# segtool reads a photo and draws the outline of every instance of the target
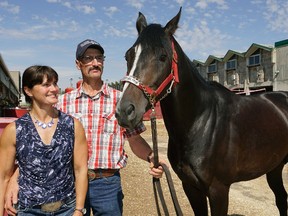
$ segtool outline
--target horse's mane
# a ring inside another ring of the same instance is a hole
[[[222,90],[223,90],[227,91],[231,93],[231,91],[227,88],[221,84],[215,81],[207,81],[207,84],[212,87],[215,88]]]

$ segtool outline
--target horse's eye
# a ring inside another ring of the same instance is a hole
[[[164,54],[160,56],[159,59],[161,62],[165,62],[167,58],[167,55],[164,55]]]

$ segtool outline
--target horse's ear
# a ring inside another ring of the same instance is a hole
[[[180,7],[180,9],[177,15],[168,22],[164,28],[166,33],[170,35],[171,36],[173,35],[178,27],[178,24],[180,19],[182,7]]]
[[[147,22],[145,17],[140,11],[139,14],[136,24],[136,26],[138,33],[139,36],[140,34],[143,30],[143,29],[147,27]]]

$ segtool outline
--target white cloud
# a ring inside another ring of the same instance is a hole
[[[22,49],[18,48],[20,49],[14,49],[4,50],[2,51],[5,57],[5,58],[10,59],[8,58],[13,58],[20,59],[33,57],[37,56],[36,52],[34,48],[28,49]]]
[[[73,8],[71,2],[63,2],[62,5],[68,8],[72,9]]]
[[[121,38],[130,37],[135,37],[135,35],[131,34],[131,30],[125,29],[119,29],[113,26],[109,26],[106,30],[105,28],[104,34],[105,32],[105,36],[109,36]]]
[[[89,28],[87,29],[99,29],[103,27],[104,25],[105,27],[105,22],[104,24],[103,20],[99,19],[95,19],[94,21],[93,19],[93,22],[89,24]]]
[[[117,7],[113,6],[106,8],[105,6],[104,10],[106,15],[110,17],[112,17],[114,13],[118,12],[119,10]]]
[[[187,22],[184,22],[180,29],[176,33],[177,38],[183,49],[188,53],[188,52],[192,54],[191,58],[195,59],[200,58],[207,58],[207,56],[211,54],[216,55],[221,55],[225,54],[226,50],[222,44],[228,39],[230,39],[230,36],[225,34],[216,28],[212,29],[209,28],[208,24],[204,19],[196,26],[196,24],[193,29]],[[193,51],[195,53],[200,53],[200,56],[193,55]]]
[[[79,11],[81,11],[85,14],[91,14],[96,12],[94,11],[96,11],[94,7],[86,5],[78,5],[77,7],[76,5],[76,9]]]
[[[79,26],[77,22],[73,20],[72,21],[68,20],[51,20],[45,17],[35,16],[33,16],[33,20],[36,20],[44,26],[46,30],[55,30],[63,32],[68,30],[68,32],[73,32],[77,31]],[[31,26],[32,28],[34,27],[32,26]]]
[[[192,7],[186,7],[185,10],[187,13],[191,15],[191,14],[195,14],[195,9]]]
[[[79,11],[84,13],[85,14],[91,14],[95,13],[96,10],[95,7],[91,6],[87,5],[89,4],[84,5],[83,2],[79,1],[81,2],[79,4],[75,4],[74,2],[62,0],[45,0],[49,3],[58,3],[65,7],[69,8],[70,9]]]
[[[126,3],[131,6],[137,9],[138,10],[140,10],[143,6],[144,0],[126,0]]]
[[[33,38],[33,35],[27,34],[27,32],[23,32],[22,30],[14,29],[1,28],[0,26],[0,37],[11,38],[17,39],[22,38],[20,39],[27,38],[31,38],[29,37]]]
[[[282,32],[288,33],[288,24],[287,20],[288,8],[288,4],[287,0],[267,0],[266,3],[266,7],[267,11],[264,12],[264,16],[268,23],[269,28],[273,31]]]
[[[185,0],[175,0],[180,6],[184,5]]]
[[[58,3],[65,7],[70,8],[68,9],[73,9],[72,4],[71,2],[59,0],[45,0],[49,3],[54,3],[52,4]]]
[[[263,0],[251,0],[251,4],[262,4],[263,2]]]
[[[195,5],[195,7],[197,7],[201,9],[206,9],[209,5],[210,4],[216,4],[217,6],[217,8],[222,9],[228,9],[228,6],[226,2],[224,1],[226,0],[198,0],[198,1]]]
[[[61,2],[61,0],[45,0],[49,3],[56,3]]]
[[[202,0],[198,1],[195,5],[195,7],[197,7],[201,9],[203,9],[207,8],[208,4],[206,0]]]
[[[0,8],[2,8],[9,12],[13,14],[18,14],[20,11],[20,6],[7,3],[9,2],[7,1],[3,1],[5,2],[0,2]]]
[[[18,23],[18,26],[13,28],[9,27],[0,27],[0,36],[3,38],[7,38],[35,40],[46,39],[52,40],[69,38],[71,35],[71,33],[78,32],[79,26],[77,22],[73,20],[72,21],[68,20],[49,20],[48,18],[35,15],[36,16],[32,16],[32,20],[34,21],[34,25],[23,23]]]

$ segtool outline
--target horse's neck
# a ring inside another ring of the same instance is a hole
[[[176,52],[178,53],[178,62],[179,78],[180,86],[183,87],[184,91],[180,90],[178,94],[182,94],[181,93],[185,94],[185,89],[189,89],[192,92],[199,94],[204,91],[207,90],[208,86],[207,83],[202,76],[201,76],[196,67],[184,52],[176,40],[174,40]]]
[[[175,99],[177,99],[177,103],[182,103],[187,104],[187,99],[188,101],[193,100],[195,104],[196,103],[200,103],[204,98],[201,96],[204,94],[208,91],[209,87],[207,83],[204,79],[200,74],[195,66],[185,54],[184,52],[183,55],[179,55],[178,63],[179,79],[179,83],[175,90],[174,95],[175,95]],[[183,100],[179,100],[179,98],[183,98]],[[188,103],[188,105],[193,105],[190,103]],[[182,52],[181,48],[180,49]]]
[[[208,87],[207,83],[201,76],[191,61],[184,55],[178,57],[179,83],[175,86],[170,95],[161,102],[162,112],[166,127],[170,127],[174,130],[179,130],[184,132],[185,129],[189,129],[195,120],[195,119],[199,117],[197,114],[203,112],[204,107],[203,105],[209,100]]]

